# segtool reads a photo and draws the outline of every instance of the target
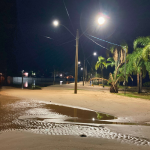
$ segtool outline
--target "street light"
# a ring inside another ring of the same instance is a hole
[[[88,70],[86,69],[85,68],[85,61],[90,57],[93,55],[94,56],[98,55],[97,54],[95,51],[94,53],[90,55],[86,58],[84,56],[84,63],[83,76],[83,85],[84,87],[85,74],[85,70]],[[87,68],[87,67],[86,66],[86,68]]]
[[[23,88],[23,76],[24,70],[20,71],[22,72],[22,90]]]
[[[83,70],[83,68],[80,69]]]
[[[81,36],[79,38],[79,32],[77,28],[76,39],[76,47],[75,62],[75,84],[74,93],[77,94],[77,87],[78,73],[78,53],[79,39]],[[72,32],[65,26],[59,23],[59,21],[55,20],[54,22],[53,20],[53,25],[56,26],[61,25],[68,30],[75,38],[74,34],[72,34]],[[103,17],[99,17],[98,22],[100,25],[104,24],[105,20]],[[84,59],[84,68],[83,75],[85,71],[85,57]],[[83,86],[84,84],[84,78],[83,79]],[[96,53],[94,53],[94,56],[96,56]],[[84,75],[82,76],[84,77]]]
[[[54,22],[53,20],[53,25],[56,26],[60,25],[59,24],[59,23],[56,19]]]
[[[98,54],[95,52],[92,54],[95,56]]]
[[[76,48],[75,61],[75,84],[74,93],[77,94],[77,87],[78,73],[78,53],[79,39],[79,32],[77,28],[77,32],[76,37],[74,35],[67,27],[59,23],[59,21],[55,20],[54,22],[53,20],[53,25],[56,26],[61,25],[62,26],[70,32],[76,39]]]
[[[78,62],[79,66],[81,63],[79,60]]]
[[[105,23],[105,18],[103,17],[99,17],[98,19],[98,23],[101,25]]]

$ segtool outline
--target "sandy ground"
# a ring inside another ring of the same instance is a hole
[[[3,87],[3,90],[1,91],[1,95],[6,95],[16,97],[21,99],[46,101],[56,103],[87,108],[97,111],[109,114],[118,117],[118,119],[114,121],[126,122],[130,123],[131,122],[136,122],[141,123],[150,122],[150,101],[142,99],[133,98],[121,96],[109,93],[107,88],[95,87],[91,87],[87,86],[83,87],[79,83],[78,88],[78,94],[74,94],[73,87],[75,86],[72,84],[68,85],[57,85],[46,87],[41,90],[32,90]],[[146,149],[150,149],[149,147],[139,147],[132,145],[118,143],[117,141],[113,140],[102,139],[90,138],[83,138],[71,136],[49,136],[20,132],[14,132],[13,134],[9,133],[4,133],[0,134],[0,144],[0,149],[101,149]],[[121,125],[104,125],[113,131],[120,133],[127,134],[131,135],[145,138],[150,139],[150,127],[148,126]],[[6,141],[8,141],[8,145]]]
[[[51,136],[47,135],[35,134],[24,132],[13,132],[10,134],[11,133],[7,133],[0,135],[0,149],[3,150],[147,150],[150,148],[147,146],[142,146],[144,147],[134,145],[130,145],[125,143],[121,143],[117,141],[113,140],[104,139],[92,138],[85,138],[73,136]]]
[[[107,88],[104,89],[100,87],[88,87],[83,88],[81,85],[78,86],[79,90],[78,89],[78,94],[74,94],[73,87],[74,89],[74,85],[64,85],[60,86],[58,85],[54,85],[56,86],[52,86],[46,87],[41,90],[30,90],[24,89],[10,88],[4,87],[1,93],[2,94],[13,96],[25,99],[32,99],[44,101],[50,101],[54,103],[58,103],[67,105],[76,106],[87,108],[97,111],[113,115],[119,118],[120,119],[116,121],[131,122],[150,122],[150,101],[148,100],[141,99],[137,98],[133,98],[121,96],[114,94],[109,93]]]

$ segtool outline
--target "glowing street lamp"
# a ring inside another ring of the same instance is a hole
[[[85,69],[85,61],[90,57],[93,55],[96,56],[98,54],[96,52],[92,52],[94,53],[92,54],[86,58],[84,56],[84,67],[83,71],[84,69],[83,74],[83,85],[84,87],[85,77],[85,70],[87,73],[87,69]]]
[[[79,32],[77,28],[77,32],[76,37],[74,35],[67,27],[62,24],[59,24],[59,23],[56,19],[53,23],[54,26],[56,26],[60,25],[67,29],[70,33],[71,34],[76,38],[76,48],[75,61],[75,84],[74,93],[77,94],[77,88],[78,74],[78,53],[79,39]]]
[[[98,54],[95,52],[92,54],[95,56]]]
[[[78,74],[78,65],[81,63],[79,62],[78,61],[78,53],[79,39],[81,36],[79,38],[79,32],[77,28],[77,32],[76,37],[74,35],[67,27],[60,23],[58,22],[60,21],[55,20],[54,19],[53,24],[56,28],[59,24],[60,25],[67,29],[70,33],[71,34],[76,38],[76,46],[75,61],[75,84],[74,93],[77,94],[77,88]],[[100,25],[104,24],[105,20],[105,18],[101,17],[99,17],[98,22]],[[84,69],[83,74],[83,86],[84,84],[84,79],[85,65],[85,57],[84,59],[84,67],[83,71]],[[98,54],[95,53],[92,55],[96,56]]]
[[[81,63],[79,60],[78,64],[80,65]]]
[[[59,24],[59,23],[56,19],[54,22],[53,20],[53,25],[56,26],[60,25]]]
[[[83,68],[80,69],[83,70]]]
[[[105,23],[105,18],[101,17],[98,18],[98,23],[101,25]]]

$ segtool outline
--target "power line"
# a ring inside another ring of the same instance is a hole
[[[66,6],[65,1],[63,0],[64,5],[68,16],[72,27],[74,31],[74,28],[70,18],[69,13]]]
[[[90,36],[99,40],[102,40],[100,41],[106,42],[110,44],[115,45],[122,47],[125,47],[114,43],[112,43],[110,42],[96,37],[91,35],[87,35]]]
[[[105,49],[109,50],[109,49],[99,44],[87,36],[85,36],[96,44]]]
[[[72,42],[76,40],[70,40],[72,41],[65,42],[59,45],[57,46],[59,46]]]

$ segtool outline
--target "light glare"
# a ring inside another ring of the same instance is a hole
[[[95,52],[92,54],[95,56],[98,54]]]
[[[53,23],[54,26],[58,26],[59,24],[59,23],[56,19]]]
[[[98,23],[101,25],[104,24],[105,20],[103,17],[101,17],[98,19]]]
[[[95,121],[95,118],[92,118],[93,121]]]

